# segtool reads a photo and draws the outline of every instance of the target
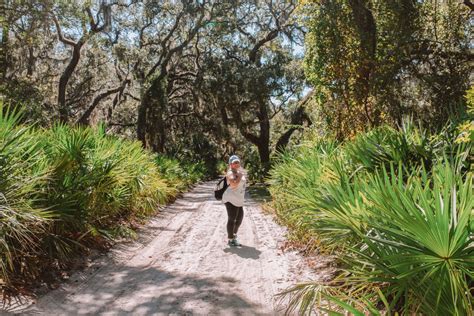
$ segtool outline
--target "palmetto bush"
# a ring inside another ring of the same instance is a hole
[[[170,186],[176,188],[176,190],[184,190],[192,184],[202,179],[207,172],[204,162],[199,162],[195,163],[186,161],[187,160],[181,161],[177,159],[163,155],[157,155],[155,159],[156,164],[161,175],[167,182]]]
[[[401,310],[404,314],[417,313],[443,315],[465,315],[470,309],[472,299],[468,283],[473,278],[474,256],[474,246],[469,226],[474,206],[472,196],[472,176],[460,177],[450,163],[436,164],[430,175],[423,169],[408,175],[407,181],[402,178],[402,170],[383,171],[355,179],[350,192],[342,186],[333,184],[327,187],[328,198],[319,203],[319,210],[337,218],[341,209],[353,217],[354,227],[344,222],[346,228],[356,236],[340,255],[344,263],[346,285],[353,293],[364,293],[363,289],[368,284],[381,286],[384,296],[391,299],[390,310]],[[346,197],[342,206],[341,199],[333,199],[328,196]],[[363,222],[364,226],[356,225]]]
[[[300,146],[297,152],[291,153],[287,152],[280,155],[272,170],[270,172],[269,189],[273,197],[273,202],[274,208],[280,218],[290,227],[296,238],[307,239],[311,239],[315,236],[314,231],[319,222],[317,219],[320,213],[315,213],[311,207],[308,207],[308,201],[318,198],[318,193],[315,189],[319,186],[332,179],[331,174],[327,173],[326,163],[330,161],[332,157],[337,156],[339,153],[336,143],[329,141],[320,141],[316,143],[306,143]]]
[[[472,174],[462,167],[470,148],[459,148],[456,157],[442,156],[437,137],[406,135],[404,130],[381,129],[361,136],[351,143],[341,145],[331,156],[311,157],[302,150],[291,158],[285,157],[273,171],[275,207],[288,218],[298,218],[302,227],[311,227],[324,249],[333,249],[340,262],[340,274],[332,281],[326,284],[300,284],[288,292],[292,297],[291,309],[299,305],[303,313],[316,304],[324,309],[329,301],[352,313],[358,313],[356,306],[361,314],[376,313],[381,309],[388,313],[399,312],[405,314],[420,313],[430,315],[463,315],[471,313],[473,300],[472,294],[474,263],[474,244],[472,232],[473,215]],[[305,160],[313,161],[313,168],[301,167]],[[453,153],[451,144],[446,144],[446,152]],[[281,178],[289,178],[284,186]]]
[[[415,126],[411,120],[405,120],[398,130],[388,126],[383,126],[368,132],[357,135],[353,141],[347,143],[344,150],[347,153],[352,165],[357,168],[362,167],[370,172],[380,169],[384,164],[387,167],[391,163],[402,163],[402,167],[413,168],[423,165],[429,169],[433,162],[437,158],[435,154],[436,142],[432,142],[432,137],[423,129]],[[446,144],[442,144],[444,150]]]
[[[58,125],[44,133],[43,143],[48,161],[52,168],[48,186],[50,190],[47,194],[48,203],[52,203],[54,209],[61,210],[59,214],[66,222],[72,215],[73,221],[70,223],[83,229],[82,223],[95,224],[101,225],[118,215],[125,215],[129,212],[146,214],[154,210],[157,204],[166,202],[168,195],[175,193],[168,188],[158,173],[158,169],[153,160],[152,155],[144,151],[138,142],[126,141],[107,136],[102,130],[96,130],[80,128],[74,128]],[[145,190],[156,205],[143,201],[143,194]],[[151,191],[147,191],[149,187],[153,187]]]
[[[42,271],[52,267],[65,266],[76,256],[89,247],[102,244],[108,239],[123,234],[129,234],[129,221],[142,218],[155,212],[158,206],[173,198],[184,185],[200,176],[194,175],[192,180],[178,176],[174,179],[175,184],[171,185],[162,174],[153,154],[144,150],[139,143],[108,136],[102,128],[73,128],[58,124],[49,129],[42,129],[18,125],[20,115],[0,106],[0,286],[4,290],[38,277]]]
[[[0,103],[0,257],[0,285],[13,283],[17,274],[22,274],[33,278],[37,273],[35,266],[35,256],[41,253],[39,241],[45,234],[45,228],[51,217],[49,212],[36,206],[39,198],[38,191],[44,186],[47,174],[47,166],[38,157],[39,147],[37,141],[31,138],[31,129],[24,127],[16,127],[21,115],[2,108]],[[27,271],[21,267],[29,266],[34,268]]]

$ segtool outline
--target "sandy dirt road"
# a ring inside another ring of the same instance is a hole
[[[72,275],[70,279],[58,288],[41,297],[32,305],[10,306],[9,312],[30,315],[73,315],[82,314],[105,315],[282,315],[284,304],[275,299],[274,295],[298,281],[305,281],[318,278],[307,266],[304,259],[296,252],[282,251],[281,247],[285,240],[285,229],[276,224],[270,215],[264,214],[257,202],[248,199],[244,208],[245,216],[238,235],[243,247],[233,248],[227,246],[225,228],[227,217],[224,205],[214,199],[212,193],[214,182],[207,182],[198,185],[164,210],[139,231],[140,237],[134,242],[121,243],[114,247],[111,252],[93,261],[89,267]]]

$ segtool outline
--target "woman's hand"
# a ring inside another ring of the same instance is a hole
[[[233,171],[229,171],[227,174],[227,181],[229,185],[232,189],[235,189],[237,187],[241,180],[243,176],[242,172],[238,171],[234,172]]]

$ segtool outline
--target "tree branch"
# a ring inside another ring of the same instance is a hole
[[[78,124],[84,125],[88,125],[90,116],[94,110],[100,102],[102,100],[110,95],[121,91],[125,89],[126,85],[130,83],[129,79],[125,80],[124,80],[120,86],[106,91],[100,94],[95,97],[92,103],[89,107],[78,120],[77,123]]]
[[[127,92],[126,94],[125,92],[125,96],[129,96],[131,98],[136,101],[141,102],[141,99]]]
[[[291,127],[284,133],[280,137],[277,142],[276,147],[276,151],[283,152],[288,144],[293,133],[297,130],[302,128],[305,121],[310,125],[313,124],[305,111],[305,106],[309,100],[313,97],[314,93],[314,89],[304,97],[300,102],[298,107],[292,114],[290,123]]]
[[[95,22],[94,18],[91,11],[90,7],[86,7],[85,10],[88,16],[89,20],[90,27],[92,32],[94,33],[98,33],[104,30],[106,26],[105,22],[102,26],[98,27],[98,25],[99,21]]]
[[[162,60],[166,58],[164,57],[169,54],[166,53],[166,45],[169,40],[178,27],[180,21],[184,13],[182,10],[178,16],[177,16],[173,26],[169,32],[166,36],[161,42],[162,52],[157,62],[148,72],[145,77],[146,78],[147,78],[154,74],[154,73],[158,67],[162,64]]]
[[[256,59],[258,51],[264,44],[274,39],[278,36],[279,31],[277,30],[272,30],[262,39],[258,41],[250,52],[249,55],[249,60],[251,63],[255,63],[257,61]]]
[[[53,20],[55,24],[59,40],[63,43],[71,46],[75,46],[77,44],[73,40],[65,38],[62,33],[62,30],[56,17],[54,13],[51,13]]]

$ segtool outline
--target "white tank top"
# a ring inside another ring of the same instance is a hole
[[[246,183],[246,178],[243,174],[242,178],[239,183],[235,189],[232,189],[229,185],[228,187],[224,193],[222,198],[222,202],[224,203],[229,202],[235,206],[240,207],[242,207],[244,203],[244,199]]]

